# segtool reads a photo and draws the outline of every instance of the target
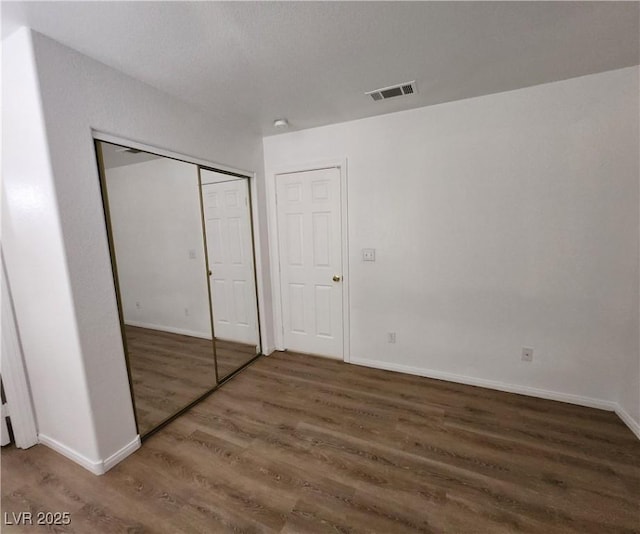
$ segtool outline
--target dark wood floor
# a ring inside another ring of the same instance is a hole
[[[99,533],[123,532],[180,533],[256,532],[308,533],[327,532],[577,533],[640,532],[640,443],[613,413],[417,377],[347,365],[336,361],[287,353],[278,353],[261,359],[193,409],[145,441],[142,448],[102,477],[96,477],[41,445],[26,451],[11,449],[2,451],[2,511],[70,511],[72,523],[56,532]],[[38,527],[5,527],[4,532],[38,532]]]
[[[138,426],[140,434],[144,435],[197,399],[216,385],[212,340],[126,325],[127,344]],[[216,339],[216,355],[220,380],[242,366],[256,355],[255,346]]]

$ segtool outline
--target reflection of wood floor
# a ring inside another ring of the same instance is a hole
[[[139,327],[125,326],[139,431],[142,436],[215,386],[215,375],[212,342],[209,340]],[[216,348],[219,377],[223,378],[243,365],[257,354],[254,346],[227,341],[216,340]]]
[[[140,434],[144,435],[166,419],[179,411],[216,385],[213,350],[211,340],[126,325],[126,334],[138,425]]]
[[[218,367],[219,378],[222,379],[234,371],[256,356],[256,345],[249,345],[231,341],[216,339],[216,352]]]
[[[2,507],[4,512],[69,510],[72,525],[58,528],[57,532],[151,532],[155,533],[266,532],[298,533],[339,532],[566,533],[638,532],[640,499],[640,443],[613,413],[458,384],[349,365],[337,361],[280,352],[260,360],[180,418],[149,438],[139,451],[99,478],[42,445],[26,451],[11,449],[2,452]],[[6,527],[8,532],[35,532],[35,527]]]

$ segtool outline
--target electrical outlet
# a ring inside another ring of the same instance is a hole
[[[189,252],[189,259],[196,259],[196,250],[194,249],[190,249]]]
[[[396,333],[394,332],[389,332],[387,338],[389,343],[395,344],[396,342]]]
[[[533,359],[533,348],[523,347],[521,357],[522,361],[531,362]]]
[[[184,309],[185,316],[189,316],[189,309],[187,308]]]
[[[375,262],[375,249],[362,249],[362,260],[366,262]]]
[[[136,301],[135,305],[137,309],[141,309],[141,305],[140,302]]]

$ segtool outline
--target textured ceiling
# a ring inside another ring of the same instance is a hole
[[[293,130],[508,90],[638,64],[640,51],[639,2],[201,2],[2,2],[3,36],[24,24],[85,54],[194,105],[216,117],[233,121],[240,127],[267,135],[278,133],[270,124],[277,117],[287,117]],[[366,90],[417,79],[419,94],[378,103],[363,94]]]

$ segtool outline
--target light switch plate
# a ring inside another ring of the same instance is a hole
[[[375,262],[375,249],[362,249],[362,260],[368,262]]]

